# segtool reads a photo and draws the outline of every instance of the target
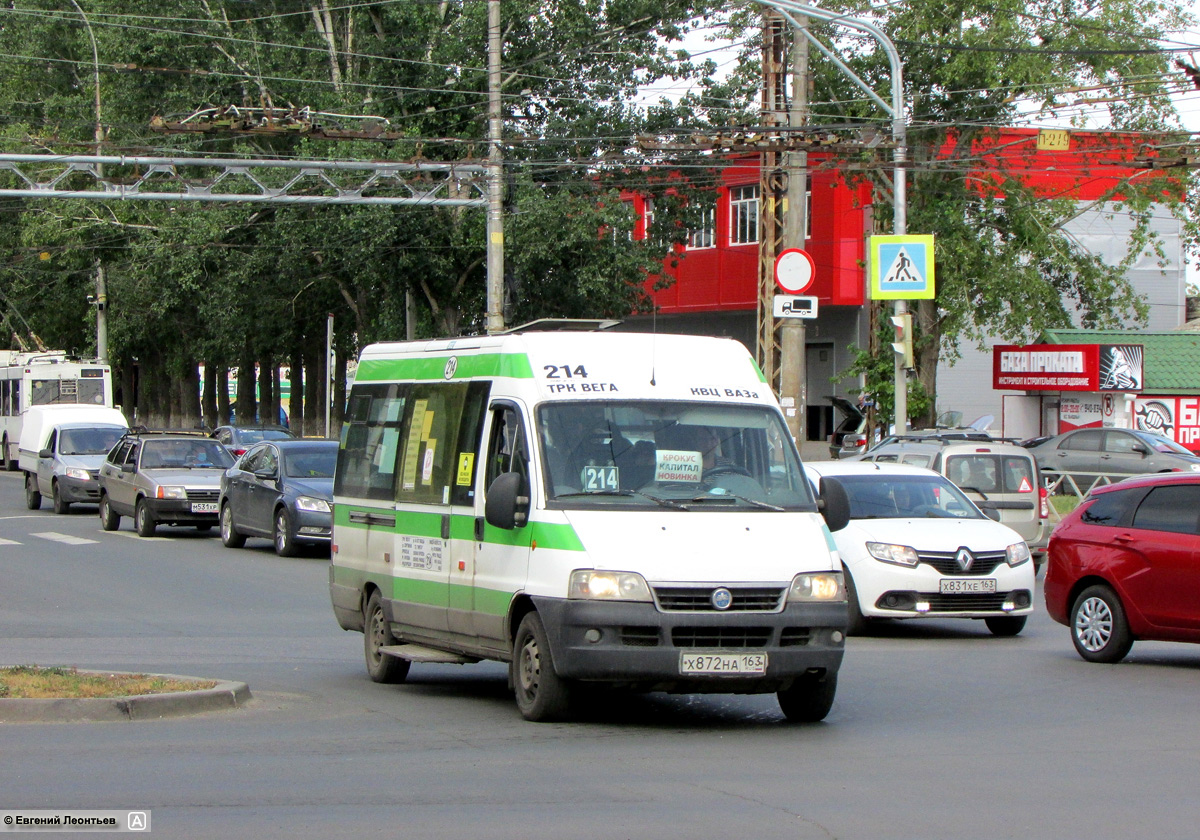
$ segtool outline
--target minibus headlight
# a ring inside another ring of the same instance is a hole
[[[160,499],[174,499],[179,500],[187,498],[186,488],[182,486],[178,486],[160,485],[157,489],[156,497]]]
[[[574,599],[618,600],[627,601],[651,601],[652,597],[648,586],[641,575],[635,573],[589,570],[574,570],[570,575],[568,597]]]
[[[295,502],[297,509],[305,511],[327,513],[332,511],[327,500],[304,496],[298,496]]]
[[[846,597],[843,576],[840,572],[820,572],[818,573],[802,573],[795,576],[790,587],[788,598],[790,602],[813,601],[845,601]]]
[[[90,474],[86,469],[80,468],[67,468],[65,471],[65,476],[74,479],[82,481],[86,481],[90,480]]]
[[[868,542],[866,546],[868,553],[877,560],[884,562],[903,566],[916,567],[920,561],[916,551],[909,546]]]
[[[1031,555],[1028,546],[1024,541],[1007,546],[1006,551],[1006,557],[1007,563],[1011,566],[1017,566],[1031,559]]]

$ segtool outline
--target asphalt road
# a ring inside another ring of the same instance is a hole
[[[102,533],[93,507],[62,516],[25,510],[19,474],[0,473],[0,662],[170,673],[246,681],[255,698],[246,708],[157,721],[65,724],[0,724],[0,809],[149,809],[153,836],[171,838],[535,838],[602,840],[609,838],[1061,838],[1196,837],[1200,820],[1199,646],[1138,643],[1127,661],[1114,667],[1086,664],[1075,655],[1065,630],[1039,613],[1017,639],[995,639],[977,622],[899,623],[849,644],[835,707],[822,725],[788,726],[772,696],[608,696],[590,705],[574,723],[535,724],[522,721],[506,689],[503,665],[415,666],[405,686],[377,686],[364,675],[360,636],[338,629],[328,602],[325,557],[276,558],[265,540],[251,540],[243,550],[225,550],[216,535],[163,527],[155,539],[138,539],[127,519],[116,533]]]

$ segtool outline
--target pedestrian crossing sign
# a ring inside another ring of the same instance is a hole
[[[869,237],[870,263],[870,297],[874,300],[906,300],[931,299],[935,298],[934,267],[934,237],[930,235],[882,235]]]

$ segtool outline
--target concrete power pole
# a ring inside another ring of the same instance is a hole
[[[789,428],[798,446],[802,447],[806,437],[808,398],[806,376],[806,329],[804,319],[788,318],[780,326],[780,396],[786,401],[790,397],[794,406],[794,416],[788,411]],[[801,149],[784,152],[787,185],[784,200],[784,248],[805,248],[807,225],[807,152]],[[808,120],[808,77],[809,43],[800,31],[808,22],[807,17],[798,17],[799,27],[793,29],[792,48],[792,92],[788,112],[788,126],[794,130],[806,125]]]
[[[501,82],[501,29],[500,0],[488,0],[488,28],[489,150],[487,167],[488,201],[486,228],[487,302],[487,333],[494,334],[505,330],[504,307],[504,246],[502,190],[503,184]]]

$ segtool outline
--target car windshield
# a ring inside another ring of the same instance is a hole
[[[587,507],[625,504],[639,507],[815,510],[815,502],[802,476],[797,454],[780,413],[764,407],[682,402],[599,401],[544,404],[538,411],[537,424],[545,468],[547,498],[555,507]]]
[[[246,428],[237,430],[236,437],[240,444],[252,444],[267,440],[278,440],[289,439],[293,437],[291,433],[286,430],[278,429],[255,429]]]
[[[60,436],[59,451],[61,455],[95,455],[107,453],[125,433],[126,429],[118,426],[106,427],[63,429]]]
[[[233,458],[219,442],[210,439],[198,438],[182,440],[148,440],[143,443],[141,462],[142,469],[154,469],[227,468],[233,465]]]
[[[317,449],[306,449],[284,452],[284,471],[287,476],[301,478],[332,478],[335,470],[337,454],[337,444]]]
[[[835,476],[844,487],[850,500],[851,519],[938,517],[969,519],[984,518],[976,507],[952,484],[940,476],[910,475],[894,475],[882,472],[874,474]]]

